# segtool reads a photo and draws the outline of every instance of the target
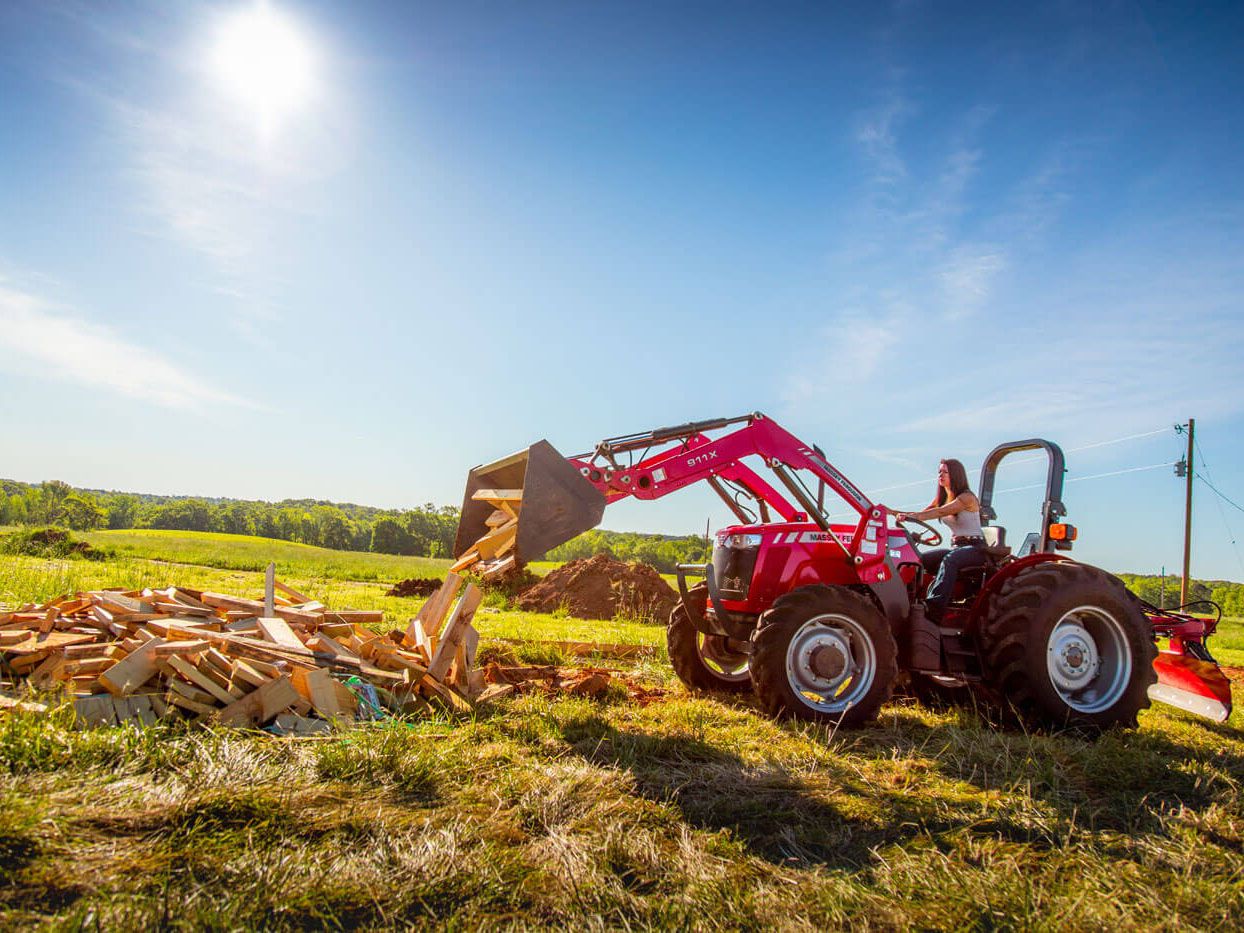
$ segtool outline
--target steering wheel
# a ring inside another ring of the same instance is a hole
[[[944,539],[941,532],[926,522],[909,516],[904,519],[896,521],[903,525],[912,524],[920,526],[926,532],[917,536],[912,534],[909,529],[903,528],[915,543],[927,547],[935,547],[941,545]]]

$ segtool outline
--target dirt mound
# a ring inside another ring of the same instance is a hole
[[[438,578],[410,578],[395,583],[392,588],[385,593],[386,596],[397,597],[426,597],[431,595],[439,589],[443,581]]]
[[[662,579],[655,568],[639,562],[625,563],[614,560],[602,553],[591,558],[572,561],[551,572],[539,583],[523,591],[518,598],[518,607],[529,611],[552,612],[564,606],[571,616],[587,619],[610,619],[620,615],[663,623],[678,600],[675,590]]]
[[[0,552],[11,554],[48,558],[68,558],[79,557],[89,559],[102,559],[107,555],[94,548],[87,542],[75,539],[69,532],[58,528],[50,527],[45,528],[22,530],[0,537]]]

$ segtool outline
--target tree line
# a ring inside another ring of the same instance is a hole
[[[647,534],[614,532],[598,529],[589,531],[547,552],[546,559],[554,561],[566,561],[590,557],[601,552],[620,561],[638,561],[649,564],[664,573],[673,573],[678,563],[703,563],[710,559],[711,546],[701,535],[669,536]]]
[[[452,556],[460,509],[429,503],[414,509],[388,510],[354,504],[309,500],[284,500],[275,502],[179,496],[163,496],[83,489],[55,480],[35,485],[0,479],[0,525],[64,527],[78,532],[102,529],[157,529],[214,532],[267,537],[335,549],[445,558]],[[711,551],[701,536],[676,537],[592,530],[547,553],[546,559],[564,561],[604,553],[617,560],[647,562],[663,572],[672,573],[676,564],[704,562]]]
[[[1173,576],[1142,575],[1123,573],[1118,575],[1127,587],[1140,598],[1156,606],[1172,609],[1178,608],[1180,601],[1180,577]],[[1191,579],[1189,583],[1189,603],[1204,601],[1214,602],[1221,607],[1224,615],[1236,617],[1244,617],[1244,584],[1228,581],[1206,581]],[[1202,612],[1204,608],[1192,606],[1189,611]]]
[[[450,557],[458,522],[459,509],[428,504],[416,509],[394,510],[313,500],[284,500],[277,502],[138,494],[80,489],[56,480],[35,485],[0,479],[0,525],[57,526],[79,531],[102,529],[160,529],[218,532],[265,537],[343,550],[437,557]]]

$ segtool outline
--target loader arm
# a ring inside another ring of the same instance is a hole
[[[531,559],[599,524],[606,504],[631,496],[653,501],[703,480],[709,483],[741,520],[750,521],[738,496],[752,500],[765,522],[771,508],[785,521],[810,520],[831,538],[854,565],[860,582],[872,586],[891,615],[906,616],[907,598],[885,548],[887,510],[877,505],[828,462],[816,447],[806,444],[761,413],[691,423],[602,440],[591,452],[562,459],[545,440],[518,454],[470,471],[454,554],[462,561],[471,559],[470,549],[488,532],[488,521],[504,520],[493,510],[499,491],[509,491],[516,516],[515,563]],[[854,536],[846,543],[831,527],[820,501],[823,489],[831,490],[860,516]],[[742,460],[756,456],[775,474],[785,496]],[[795,473],[809,472],[821,490],[810,490]],[[714,439],[707,432],[734,429]]]

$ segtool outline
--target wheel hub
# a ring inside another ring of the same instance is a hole
[[[1132,655],[1123,627],[1117,618],[1101,606],[1085,605],[1067,612],[1054,626],[1047,641],[1046,664],[1050,682],[1066,704],[1080,713],[1098,713],[1109,709],[1126,691],[1132,672]]]
[[[814,710],[829,713],[838,713],[850,708],[867,694],[875,678],[877,666],[876,653],[867,632],[859,622],[849,616],[834,613],[813,617],[794,634],[787,649],[786,669],[790,685],[799,700]]]
[[[1064,621],[1051,637],[1048,649],[1051,671],[1055,683],[1064,690],[1075,691],[1088,686],[1096,677],[1101,665],[1097,645],[1092,635],[1081,625],[1075,622]]]
[[[811,649],[808,660],[809,667],[818,678],[829,681],[839,680],[848,667],[848,659],[839,645],[819,644]]]

